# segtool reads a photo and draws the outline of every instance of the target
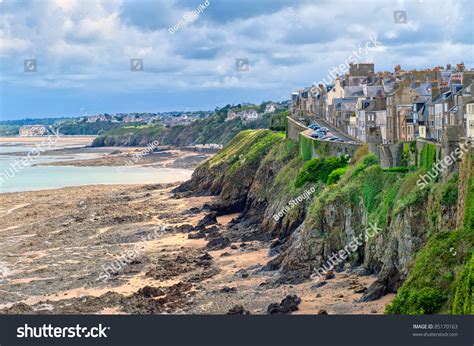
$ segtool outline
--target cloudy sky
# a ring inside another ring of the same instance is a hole
[[[361,57],[360,62],[374,62],[377,70],[392,70],[397,63],[404,68],[422,68],[464,61],[468,68],[474,67],[473,34],[473,0],[348,1],[246,0],[44,0],[0,0],[0,114],[2,120],[29,117],[70,116],[117,112],[213,109],[228,103],[256,102],[287,99],[293,89],[320,81],[333,68],[344,62],[354,49],[362,47],[375,36],[380,45]],[[236,71],[236,58],[246,58],[249,62],[249,71]],[[143,71],[131,72],[130,59],[143,59]],[[25,72],[24,59],[36,59],[36,72]],[[393,11],[406,11],[406,23],[395,23]],[[191,21],[182,21],[201,5],[202,12]]]

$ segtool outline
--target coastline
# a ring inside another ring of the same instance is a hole
[[[239,214],[224,215],[207,224],[210,216],[208,206],[216,200],[212,196],[184,197],[171,192],[179,183],[164,184],[98,184],[32,191],[0,193],[0,218],[3,222],[0,231],[0,243],[4,244],[0,257],[0,270],[3,274],[0,284],[0,313],[15,314],[75,314],[79,313],[102,314],[153,314],[157,313],[190,314],[225,314],[240,305],[253,314],[265,314],[270,304],[279,302],[287,296],[296,294],[302,300],[296,314],[317,314],[325,311],[331,314],[381,314],[393,295],[388,295],[379,300],[370,302],[357,302],[364,290],[376,280],[375,276],[359,276],[349,271],[336,273],[320,287],[315,280],[294,284],[278,283],[278,273],[264,269],[274,255],[269,250],[271,242],[258,240],[242,242],[231,230]],[[49,162],[45,166],[105,167],[124,166],[143,148],[131,147],[95,148],[83,147],[54,149],[47,154],[61,157],[69,155],[97,153],[100,157]],[[163,147],[142,157],[130,167],[179,168],[193,169],[214,154]],[[133,260],[123,260],[128,252],[134,254]],[[104,271],[109,274],[104,282]],[[119,270],[109,272],[112,266]]]
[[[314,282],[291,285],[271,285],[276,273],[262,270],[271,258],[268,251],[269,243],[254,241],[247,242],[233,241],[224,248],[209,248],[209,241],[225,236],[233,239],[227,224],[238,215],[220,216],[205,237],[195,238],[197,225],[208,213],[205,205],[213,202],[214,198],[209,196],[180,198],[171,191],[176,184],[158,185],[98,185],[6,194],[0,195],[0,206],[10,205],[0,209],[1,220],[0,241],[3,245],[1,260],[8,273],[0,284],[3,293],[0,301],[1,313],[45,313],[60,314],[91,313],[96,314],[153,313],[223,314],[236,305],[241,305],[253,314],[265,314],[267,305],[279,301],[289,294],[297,294],[302,300],[298,314],[314,314],[323,309],[332,314],[382,313],[390,295],[378,301],[363,303],[354,302],[362,294],[354,293],[354,287],[369,286],[376,278],[371,276],[359,277],[350,273],[337,273],[325,286],[313,288]],[[97,280],[104,269],[132,248],[138,249],[136,258],[105,282]],[[164,224],[166,229],[159,237],[143,241],[141,236]],[[164,293],[152,299],[146,296],[150,290]]]

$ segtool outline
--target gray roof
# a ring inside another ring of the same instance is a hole
[[[361,86],[348,86],[344,87],[344,94],[346,97],[363,96],[364,96],[363,87]]]
[[[378,85],[374,86],[367,86],[367,97],[374,97],[383,95],[384,93],[383,87],[381,85]]]

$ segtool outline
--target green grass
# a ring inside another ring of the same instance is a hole
[[[262,159],[277,142],[283,141],[285,136],[283,133],[279,133],[268,130],[245,130],[247,131],[242,131],[222,150],[210,160],[208,161],[209,167],[212,167],[220,164],[224,162],[228,164],[228,170],[232,173],[236,171],[240,166],[254,163],[257,161]]]

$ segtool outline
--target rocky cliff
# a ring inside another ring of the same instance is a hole
[[[424,173],[424,168],[400,169],[382,169],[374,156],[364,146],[354,154],[347,167],[334,166],[335,158],[323,158],[304,162],[299,156],[297,143],[269,130],[242,131],[217,155],[200,166],[193,175],[192,179],[175,190],[181,194],[210,194],[219,196],[218,201],[210,207],[220,214],[240,212],[239,221],[232,226],[237,237],[272,241],[270,253],[274,256],[267,266],[267,270],[279,270],[282,283],[296,283],[315,279],[315,275],[328,265],[328,259],[333,258],[333,270],[349,269],[362,275],[375,274],[379,278],[363,295],[362,300],[373,300],[391,292],[399,292],[394,301],[386,310],[390,313],[419,313],[452,312],[454,301],[463,307],[472,296],[471,262],[473,238],[472,222],[456,228],[456,215],[459,215],[458,186],[472,190],[472,179],[466,184],[466,171],[462,171],[462,183],[454,173],[446,181],[433,182],[422,189],[417,184],[420,174]],[[466,205],[472,205],[473,194],[462,193]],[[342,249],[344,253],[343,260],[334,261],[335,257]],[[424,268],[430,263],[437,264],[430,271]],[[465,164],[463,170],[472,171],[472,165]],[[337,172],[337,179],[327,179]]]

